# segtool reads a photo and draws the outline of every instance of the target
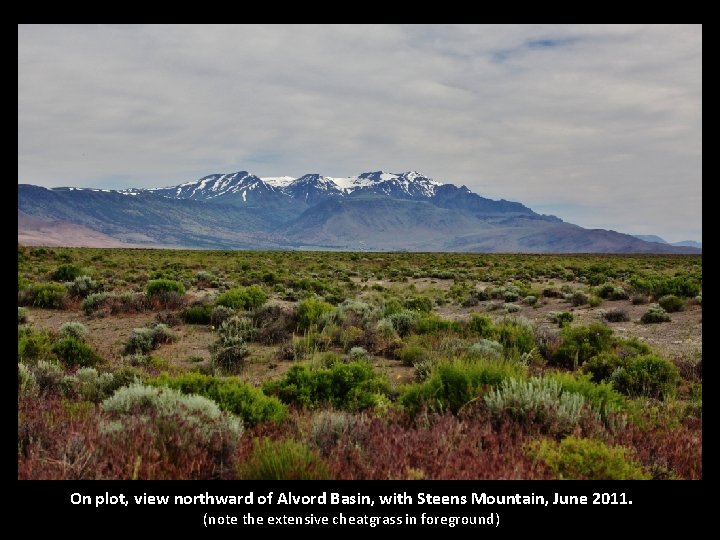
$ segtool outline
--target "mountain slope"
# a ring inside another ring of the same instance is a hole
[[[584,229],[553,216],[541,215],[519,202],[490,200],[470,191],[467,187],[443,184],[414,171],[402,173],[368,172],[352,177],[328,177],[318,174],[290,177],[261,178],[245,171],[226,174],[214,174],[175,186],[151,189],[106,190],[71,188],[48,188],[19,184],[18,189],[18,237],[38,241],[53,222],[79,238],[68,238],[67,242],[118,242],[127,244],[232,249],[293,249],[298,247],[385,250],[463,251],[697,253],[697,249],[650,242],[612,231]]]

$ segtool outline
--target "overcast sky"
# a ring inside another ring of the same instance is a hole
[[[19,26],[18,31],[18,182],[40,185],[115,188],[171,186],[213,173],[246,170],[261,177],[318,173],[330,176],[349,176],[372,170],[395,172],[417,170],[439,181],[465,185],[485,197],[521,201],[540,213],[549,213],[586,227],[662,236],[669,241],[702,238],[702,26],[452,26],[380,25],[322,26],[288,25],[248,26]]]

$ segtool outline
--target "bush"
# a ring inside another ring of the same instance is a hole
[[[432,311],[433,303],[431,299],[425,296],[413,296],[406,299],[404,303],[405,309],[418,312],[424,313],[428,313]]]
[[[236,373],[244,368],[246,358],[249,354],[249,350],[244,342],[238,342],[234,345],[224,346],[217,343],[211,347],[211,363],[225,373]]]
[[[28,397],[32,396],[37,392],[38,386],[35,376],[31,370],[23,363],[18,363],[18,394],[22,397]]]
[[[53,345],[52,350],[63,362],[67,366],[76,366],[87,367],[92,366],[98,363],[102,360],[96,352],[87,344],[83,341],[74,337],[63,337]]]
[[[538,300],[536,296],[528,295],[523,299],[523,303],[527,305],[533,306],[536,305]]]
[[[668,322],[671,320],[669,316],[663,308],[656,304],[651,304],[647,312],[643,314],[640,320],[644,324],[655,324],[664,322]]]
[[[551,311],[546,314],[547,318],[552,322],[556,323],[561,328],[569,325],[573,321],[574,317],[572,313],[566,312]]]
[[[468,356],[475,358],[496,359],[502,358],[503,354],[503,346],[499,342],[487,339],[481,339],[481,340],[472,344],[468,349]]]
[[[399,336],[403,337],[409,334],[415,327],[417,319],[416,313],[408,310],[404,310],[399,312],[391,314],[387,318]]]
[[[93,368],[85,367],[77,370],[74,376],[65,378],[65,382],[67,386],[66,393],[75,394],[83,400],[97,403],[109,397],[119,388],[130,384],[137,383],[137,379],[133,377],[129,379],[120,372],[117,377],[114,373],[107,372],[100,374]]]
[[[525,369],[513,363],[498,361],[474,361],[458,360],[456,361],[439,363],[425,382],[406,385],[401,392],[400,403],[414,415],[425,407],[431,410],[439,412],[449,411],[456,413],[465,405],[477,398],[490,387],[499,386],[506,378],[525,378]]]
[[[301,443],[290,439],[274,441],[266,437],[253,441],[254,447],[249,457],[237,467],[237,475],[239,479],[252,480],[310,480],[331,479],[327,467],[320,456]]]
[[[679,369],[671,362],[655,355],[641,355],[627,358],[623,366],[616,370],[611,377],[611,381],[617,390],[629,396],[641,396],[660,399],[664,399],[675,395],[680,380]]]
[[[69,295],[75,297],[84,298],[97,291],[100,287],[90,276],[84,275],[76,277],[73,281],[64,283]]]
[[[22,307],[18,307],[18,324],[23,324],[27,322],[28,313],[27,309],[26,309]]]
[[[315,297],[309,297],[299,303],[297,308],[298,326],[298,330],[308,330],[319,325],[324,315],[332,313],[334,309],[332,305]]]
[[[340,438],[353,427],[353,419],[348,413],[332,411],[321,411],[313,417],[312,428],[312,440],[319,450],[322,455],[327,456],[337,444]]]
[[[157,279],[149,281],[146,287],[146,294],[148,298],[161,297],[166,296],[171,293],[175,293],[181,296],[185,294],[185,287],[181,282],[168,279]]]
[[[34,330],[30,327],[21,325],[18,329],[18,362],[36,362],[40,360],[44,360],[55,359],[52,352],[53,340],[53,336],[51,332],[47,330]]]
[[[579,367],[592,357],[610,349],[614,343],[612,331],[607,325],[600,323],[593,323],[587,326],[565,327],[562,331],[562,343],[554,355],[553,360],[556,364],[569,368]]]
[[[236,310],[252,310],[260,308],[268,299],[262,288],[256,285],[246,287],[237,287],[229,290],[219,295],[215,302],[217,306],[222,306]]]
[[[571,302],[573,306],[580,306],[588,303],[589,298],[587,294],[582,291],[576,290],[578,291],[573,292],[570,298],[570,302]]]
[[[198,373],[184,373],[173,377],[164,373],[148,382],[154,386],[164,386],[178,390],[185,394],[197,394],[212,400],[223,410],[230,412],[242,419],[245,424],[251,426],[264,422],[272,421],[277,422],[284,420],[287,415],[287,407],[275,397],[265,395],[261,390],[243,382],[235,377],[221,377],[205,375]]]
[[[399,351],[399,359],[403,365],[411,367],[428,359],[430,353],[424,348],[417,345],[406,345]]]
[[[624,410],[626,407],[625,398],[614,389],[612,384],[608,382],[597,383],[591,382],[590,375],[584,374],[563,373],[554,373],[544,376],[547,378],[552,379],[557,381],[565,392],[570,392],[580,394],[585,400],[587,405],[604,420],[608,420],[611,414],[617,412]]]
[[[484,397],[485,404],[493,415],[501,419],[508,415],[514,420],[524,424],[532,423],[541,425],[543,430],[549,433],[558,434],[571,432],[580,420],[585,400],[580,394],[564,391],[558,381],[550,378],[541,378],[533,377],[528,380],[508,379],[503,380],[499,387],[490,390]]]
[[[185,447],[209,444],[219,438],[222,443],[222,452],[227,462],[243,431],[242,421],[232,415],[222,411],[213,401],[198,395],[185,395],[174,389],[133,384],[117,390],[113,395],[102,402],[101,409],[117,422],[106,423],[105,430],[111,432],[120,432],[139,420],[153,427],[159,444],[177,446],[172,450],[183,452]]]
[[[81,269],[74,265],[69,264],[65,264],[60,266],[53,272],[52,277],[53,281],[69,282],[74,280],[81,275]]]
[[[606,283],[596,289],[596,293],[600,298],[612,300],[621,300],[626,299],[629,297],[626,291],[622,287],[616,286],[611,283]]]
[[[589,359],[583,366],[583,371],[591,376],[592,380],[597,383],[609,380],[614,371],[623,366],[624,362],[618,355],[613,352],[604,352]]]
[[[252,341],[257,333],[251,318],[234,316],[222,322],[218,330],[219,341],[222,346],[230,346],[243,342]]]
[[[73,321],[71,322],[67,322],[62,324],[59,329],[59,335],[61,338],[65,338],[69,337],[74,338],[80,341],[84,341],[86,336],[87,336],[88,330],[82,323]]]
[[[488,338],[493,337],[495,333],[492,321],[488,316],[477,314],[472,314],[467,324],[467,328],[473,333],[481,337]]]
[[[601,305],[602,303],[602,299],[597,296],[591,295],[588,300],[587,304],[591,307],[597,307]]]
[[[369,408],[385,402],[385,397],[389,392],[389,384],[384,376],[375,372],[367,362],[335,363],[328,368],[310,369],[305,366],[297,365],[292,366],[283,379],[265,382],[264,389],[266,394],[276,396],[285,403],[311,408],[329,404],[337,409],[358,410]]]
[[[182,313],[182,318],[184,322],[188,324],[205,325],[209,325],[211,322],[211,314],[213,310],[213,306],[208,304],[201,304],[187,307]]]
[[[94,293],[87,296],[82,303],[81,307],[85,315],[89,315],[100,309],[101,307],[110,296],[110,293]]]
[[[520,311],[521,307],[515,304],[511,303],[505,303],[504,306],[504,310],[505,308],[508,313],[514,313]]]
[[[547,440],[540,440],[529,443],[526,448],[527,453],[535,459],[544,461],[556,474],[559,479],[617,480],[636,479],[650,479],[649,475],[644,472],[641,465],[630,459],[630,451],[623,447],[610,447],[599,441],[568,436],[560,443]]]
[[[674,295],[665,295],[658,300],[658,304],[668,313],[678,312],[684,310],[686,306],[686,301],[683,300]]]
[[[19,304],[28,305],[35,307],[53,309],[62,309],[65,295],[66,289],[63,285],[56,283],[33,283],[18,295]]]
[[[630,318],[626,310],[622,309],[615,308],[606,311],[603,315],[603,319],[608,322],[626,322],[630,320]]]
[[[153,327],[135,328],[124,348],[124,354],[146,354],[159,347],[160,344],[166,343],[170,343],[177,340],[177,336],[164,324],[157,324]]]
[[[352,347],[349,352],[349,356],[350,360],[354,362],[359,361],[370,361],[369,355],[367,350],[362,347]]]
[[[521,353],[531,352],[535,346],[534,329],[532,323],[526,319],[522,318],[505,318],[496,327],[498,340],[509,353],[514,352]]]
[[[212,309],[210,315],[210,323],[216,327],[220,327],[223,322],[231,317],[235,314],[235,311],[231,308],[224,306],[217,306]]]

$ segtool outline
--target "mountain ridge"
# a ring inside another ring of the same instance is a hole
[[[158,188],[113,190],[90,188],[47,188],[25,184],[18,184],[19,237],[32,237],[33,217],[48,222],[68,223],[101,234],[105,238],[136,245],[237,249],[319,249],[510,252],[699,253],[697,249],[650,242],[613,231],[585,229],[554,216],[540,214],[519,202],[485,198],[466,187],[437,181],[416,171],[397,173],[373,171],[349,177],[331,177],[313,172],[296,178],[291,176],[262,178],[244,170],[231,173],[214,173],[189,182]]]

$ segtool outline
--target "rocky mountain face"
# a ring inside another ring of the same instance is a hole
[[[24,184],[18,186],[18,238],[42,239],[37,229],[39,223],[74,227],[66,230],[87,231],[88,246],[97,238],[132,245],[233,249],[318,249],[510,252],[698,253],[697,249],[648,241],[612,231],[584,229],[553,216],[539,214],[518,202],[484,198],[465,187],[436,181],[414,171],[396,174],[379,171],[363,173],[355,177],[328,177],[318,174],[307,174],[298,178],[288,177],[261,178],[245,171],[226,174],[212,174],[191,182],[169,187],[150,189],[107,190],[80,188],[46,188]],[[74,238],[73,245],[82,245],[83,239]]]

